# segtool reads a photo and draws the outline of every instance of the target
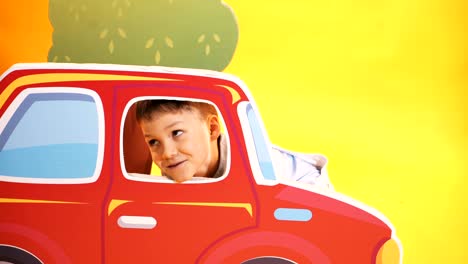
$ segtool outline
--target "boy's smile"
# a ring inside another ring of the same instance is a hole
[[[169,176],[178,174],[178,172],[182,171],[187,163],[188,159],[185,159],[181,161],[177,161],[173,162],[169,161],[170,163],[167,165],[163,165],[165,169],[161,168],[164,172],[166,172],[165,174]]]
[[[171,169],[179,167],[179,165],[180,165],[186,161],[188,160],[184,160],[184,161],[177,162],[172,164],[166,167],[170,169]]]
[[[140,126],[150,149],[153,161],[161,170],[162,174],[170,177],[175,181],[180,182],[188,180],[195,176],[202,177],[210,177],[217,168],[218,162],[217,136],[212,135],[208,119],[204,121],[196,108],[191,111],[185,110],[170,112],[156,112],[152,114],[151,120],[144,119],[140,121]]]

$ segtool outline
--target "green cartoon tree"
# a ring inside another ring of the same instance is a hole
[[[53,36],[53,44],[49,51],[48,60],[53,62],[104,63],[147,65],[155,65],[209,69],[221,71],[228,65],[234,53],[238,38],[238,30],[234,13],[227,5],[220,0],[64,0],[49,0],[49,18],[54,29]]]

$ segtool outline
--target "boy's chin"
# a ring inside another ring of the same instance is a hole
[[[175,182],[180,183],[187,181],[193,178],[193,174],[192,176],[188,175],[177,175],[175,176],[170,176]]]

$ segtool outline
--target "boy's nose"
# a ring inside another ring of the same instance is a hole
[[[162,155],[163,159],[169,159],[177,155],[177,149],[174,144],[168,143],[169,144],[165,144]]]

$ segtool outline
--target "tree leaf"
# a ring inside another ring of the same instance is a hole
[[[158,49],[155,54],[155,61],[157,65],[158,63],[159,65],[160,61],[161,58],[160,53]]]
[[[155,38],[154,40],[154,38],[151,38],[147,40],[145,44],[145,48],[147,49],[152,47],[154,43]]]
[[[118,29],[117,29],[120,36],[125,39],[126,37],[127,39],[127,35],[125,31],[125,30],[119,27]]]
[[[101,39],[103,39],[107,36],[108,32],[108,29],[107,28],[103,30],[102,30],[99,35],[100,40]]]
[[[166,44],[169,48],[173,48],[174,47],[173,40],[171,38],[167,37],[165,37],[165,40]]]
[[[213,35],[213,39],[218,43],[222,42],[221,41],[220,36],[218,34],[214,33]]]
[[[112,54],[113,54],[114,50],[114,44],[113,40],[110,40],[108,47],[109,53]]]
[[[197,40],[198,43],[200,43],[204,41],[205,39],[205,34],[203,34],[199,36]]]

